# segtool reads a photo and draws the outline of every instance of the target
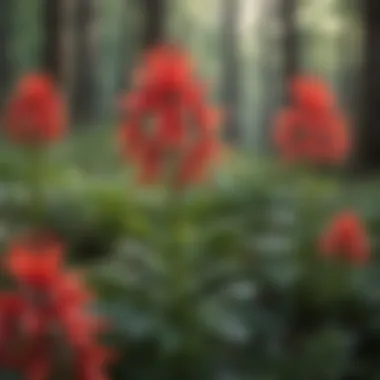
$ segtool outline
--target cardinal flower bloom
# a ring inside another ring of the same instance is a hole
[[[325,232],[320,241],[321,249],[322,254],[329,257],[333,256],[338,257],[357,264],[364,264],[369,260],[370,254],[370,247],[369,238],[365,227],[363,223],[355,213],[347,211],[336,216],[329,227]]]
[[[345,160],[348,155],[351,144],[351,138],[346,121],[337,107],[332,93],[326,85],[319,80],[311,78],[296,78],[291,85],[292,104],[279,114],[276,121],[274,135],[274,140],[284,159],[288,162],[302,162],[325,165],[338,164]]]
[[[66,128],[66,110],[62,98],[55,85],[48,75],[41,74],[31,74],[21,79],[17,86],[6,111],[5,127],[8,134],[12,140],[18,143],[30,145],[39,144],[43,144],[58,140],[63,136]]]
[[[48,286],[56,281],[61,271],[63,263],[63,248],[59,242],[52,236],[41,233],[33,233],[22,237],[12,242],[9,248],[9,252],[7,258],[6,266],[10,274],[15,277],[19,283],[25,284],[27,286]]]
[[[93,296],[84,284],[81,275],[65,270],[63,256],[64,250],[57,240],[43,239],[39,237],[24,237],[11,244],[6,260],[6,267],[14,280],[15,288],[12,292],[0,294],[0,364],[5,367],[20,371],[27,380],[47,380],[54,377],[58,366],[62,365],[63,353],[69,354],[68,362],[63,365],[69,379],[77,380],[108,379],[105,375],[105,367],[114,356],[111,352],[97,343],[98,335],[103,332],[107,326],[104,320],[90,312],[90,308]]]
[[[162,46],[149,51],[135,74],[135,91],[122,101],[125,119],[123,123],[120,137],[123,153],[134,162],[139,172],[139,177],[142,182],[149,183],[156,182],[165,178],[171,178],[171,184],[175,186],[181,186],[198,180],[204,176],[214,159],[219,143],[217,136],[217,126],[220,120],[220,113],[212,107],[208,106],[205,97],[205,90],[194,73],[194,66],[189,57],[176,47],[170,46]]]
[[[334,97],[328,85],[318,78],[312,77],[297,77],[291,82],[290,87],[290,91],[295,105],[300,108],[305,109],[317,111],[325,111],[331,109],[333,109],[336,105]]]
[[[27,300],[15,292],[5,292],[0,295],[0,365],[3,367],[19,367],[25,360],[25,350],[22,349],[21,344],[24,341],[25,335],[34,333],[34,329],[35,321],[32,317],[31,308]],[[17,351],[17,355],[13,355],[13,351]]]

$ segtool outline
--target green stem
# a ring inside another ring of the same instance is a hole
[[[44,205],[43,175],[44,160],[45,158],[43,150],[39,147],[32,147],[28,152],[28,165],[27,182],[27,186],[29,193],[30,199],[29,197],[32,222],[36,224],[41,224],[42,220]]]
[[[177,289],[180,293],[182,290],[182,285],[184,280],[183,273],[184,260],[183,255],[183,248],[181,245],[181,234],[182,214],[181,216],[182,203],[181,194],[177,192],[174,188],[168,188],[167,211],[167,222],[166,237],[167,241],[166,250],[167,264],[171,272],[174,289]]]
[[[196,312],[193,297],[187,288],[190,276],[193,275],[192,270],[189,266],[192,263],[187,260],[187,251],[183,237],[184,217],[184,190],[179,190],[173,185],[174,181],[167,186],[167,214],[166,237],[167,241],[166,248],[166,253],[167,267],[170,273],[170,285],[174,294],[174,303],[173,308],[174,314],[183,329],[188,332],[186,340],[186,347],[189,353],[196,352],[199,343],[198,322],[197,324]]]

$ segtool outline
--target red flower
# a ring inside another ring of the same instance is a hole
[[[298,77],[293,80],[290,84],[290,91],[294,101],[295,105],[300,108],[305,109],[316,111],[323,111],[335,108],[335,100],[333,95],[327,84],[318,78],[312,77]]]
[[[33,74],[25,77],[20,81],[10,102],[6,114],[5,127],[11,139],[18,143],[27,144],[40,144],[55,141],[61,138],[65,131],[66,125],[66,110],[61,97],[53,82],[47,75],[41,74]]]
[[[138,168],[140,181],[146,183],[156,182],[164,177],[174,181],[173,185],[178,186],[195,181],[204,176],[215,157],[215,153],[218,149],[217,128],[220,118],[218,111],[206,105],[204,88],[195,77],[193,65],[185,54],[177,48],[170,46],[162,46],[149,51],[144,58],[142,65],[135,76],[136,86],[136,92],[123,101],[123,106],[127,117],[122,127],[121,142],[123,153],[134,161]]]
[[[335,108],[333,97],[327,86],[320,81],[304,78],[298,78],[293,81],[291,88],[293,97],[293,104],[280,113],[276,121],[275,127],[274,138],[275,143],[285,160],[289,162],[303,162],[326,165],[331,164],[339,164],[348,156],[351,144],[351,139],[348,130],[347,124],[340,112]]]
[[[6,264],[9,273],[15,277],[19,282],[31,286],[47,286],[55,281],[60,274],[63,261],[63,248],[57,240],[50,236],[39,233],[25,236],[13,242],[10,246]]]
[[[80,352],[76,357],[76,369],[75,373],[76,379],[81,380],[107,380],[108,378],[105,372],[104,366],[111,361],[113,361],[115,356],[114,353],[106,349],[97,347],[91,347],[90,349]]]
[[[175,149],[180,146],[184,145],[186,141],[186,134],[182,111],[181,107],[168,107],[167,109],[163,109],[161,113],[157,117],[157,140],[164,143],[168,149],[172,148]]]
[[[25,372],[25,378],[28,380],[48,380],[52,365],[50,358],[53,354],[44,347],[36,347],[33,351],[29,353],[29,356],[25,366],[27,369]]]
[[[30,307],[26,299],[22,298],[19,294],[11,292],[7,292],[0,295],[0,362],[1,366],[5,366],[16,367],[22,364],[25,359],[25,352],[22,346],[24,335],[33,333],[33,326],[35,321],[31,319]]]
[[[357,215],[352,212],[348,211],[340,214],[334,218],[330,226],[322,237],[320,242],[321,246],[321,252],[326,256],[333,256],[342,258],[350,262],[358,264],[364,264],[369,260],[370,254],[370,247],[369,238],[365,227]]]
[[[181,98],[187,94],[189,86],[192,82],[193,67],[188,56],[187,56],[179,49],[173,46],[168,45],[155,48],[148,52],[145,57],[144,63],[139,72],[138,80],[144,90],[146,97],[154,103],[158,104],[162,102],[164,105],[168,102],[178,102],[182,100]]]
[[[24,238],[11,245],[6,267],[14,277],[17,288],[14,292],[0,295],[0,361],[2,365],[22,372],[27,380],[46,380],[54,375],[57,357],[61,349],[72,354],[68,370],[74,374],[73,380],[108,379],[104,374],[104,368],[112,358],[112,353],[97,343],[98,335],[104,331],[107,326],[104,320],[91,313],[89,306],[93,299],[92,295],[83,283],[80,274],[66,271],[63,264],[63,248],[56,242],[48,239],[42,243],[39,235],[37,239]]]

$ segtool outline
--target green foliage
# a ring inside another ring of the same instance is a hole
[[[36,220],[34,196],[24,176],[34,164],[14,148],[8,148],[0,166],[3,182],[0,195],[0,239],[2,246],[21,229],[39,224],[56,232],[68,246],[71,260],[87,269],[90,280],[99,295],[99,310],[111,319],[110,341],[121,354],[112,371],[112,379],[254,379],[377,380],[380,369],[377,358],[380,350],[380,294],[378,290],[378,245],[375,239],[380,220],[376,205],[378,183],[358,183],[352,178],[349,186],[343,186],[336,175],[327,176],[286,170],[276,166],[239,158],[217,174],[214,183],[179,194],[163,188],[145,189],[139,187],[119,170],[96,170],[79,154],[86,142],[82,140],[47,154],[40,180],[43,205]],[[364,217],[373,238],[373,258],[369,268],[358,268],[323,260],[319,254],[317,244],[321,231],[334,213],[346,207],[352,208]],[[116,157],[104,153],[104,158],[110,168]]]

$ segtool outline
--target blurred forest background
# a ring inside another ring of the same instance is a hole
[[[367,22],[365,12],[356,0],[232,0],[110,0],[106,1],[88,0],[2,0],[0,7],[0,72],[1,96],[3,100],[16,79],[25,72],[43,68],[53,73],[61,82],[69,101],[75,130],[90,127],[110,125],[116,115],[118,95],[127,90],[132,70],[141,51],[146,45],[165,38],[170,41],[178,42],[194,53],[202,73],[214,91],[214,96],[229,109],[228,136],[248,151],[263,155],[268,147],[268,131],[273,113],[282,104],[285,79],[301,71],[321,75],[333,85],[346,109],[354,119],[358,116],[360,100],[358,86],[361,82],[363,39],[363,25]]]
[[[21,230],[40,226],[51,229],[66,243],[70,264],[82,266],[97,292],[100,310],[112,320],[111,340],[121,358],[111,372],[111,379],[155,380],[380,380],[380,331],[380,234],[379,181],[357,181],[339,174],[297,167],[294,173],[270,158],[273,118],[288,99],[286,85],[291,77],[308,73],[319,76],[332,86],[358,137],[352,163],[361,168],[380,168],[380,0],[0,0],[0,104],[4,108],[14,85],[26,73],[38,70],[50,73],[60,83],[70,109],[72,138],[44,152],[46,159],[35,162],[19,147],[0,139],[0,248]],[[131,76],[144,49],[163,41],[173,41],[191,52],[215,102],[227,111],[224,123],[225,137],[238,154],[215,175],[215,183],[195,186],[178,201],[164,185],[150,192],[126,176],[133,168],[121,161],[115,144],[120,100],[131,88]],[[366,268],[346,266],[321,260],[318,239],[331,217],[344,209],[354,210],[366,223],[372,246],[370,265]],[[36,220],[34,192],[43,204]]]

